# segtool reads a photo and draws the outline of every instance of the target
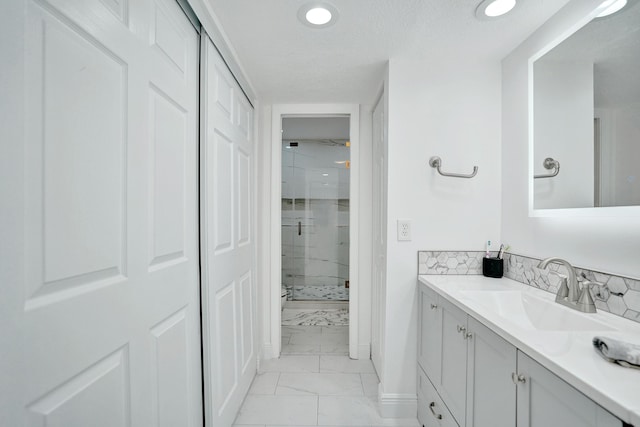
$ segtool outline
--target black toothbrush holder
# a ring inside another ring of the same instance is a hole
[[[482,265],[482,271],[483,275],[487,277],[498,278],[503,278],[503,259],[499,258],[492,258],[484,257]]]

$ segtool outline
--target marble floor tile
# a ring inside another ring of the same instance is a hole
[[[339,396],[364,396],[362,382],[359,374],[309,373],[281,373],[276,390],[276,395],[316,395]]]
[[[341,301],[349,301],[349,288],[346,288],[342,285],[311,284],[307,283],[308,284],[296,285],[294,286],[292,296],[296,300],[311,300],[326,301],[330,300]]]
[[[249,390],[249,394],[264,394],[271,395],[275,394],[276,388],[280,374],[276,372],[265,372],[256,374]]]
[[[320,396],[318,403],[318,424],[322,424],[338,426],[373,425],[381,424],[383,421],[378,412],[375,401],[367,397],[361,396]]]
[[[257,375],[236,420],[234,427],[284,427],[312,425],[318,427],[337,427],[420,427],[416,419],[385,419],[380,417],[377,407],[378,379],[370,360],[351,360],[346,356],[324,355],[285,356],[280,358],[264,361],[261,366],[261,374]]]
[[[376,373],[370,360],[355,360],[351,359],[347,356],[320,355],[320,373]]]
[[[329,326],[322,326],[322,333],[325,334],[333,334],[335,333],[348,335],[349,331],[349,326],[347,325],[333,325]]]
[[[371,397],[351,396],[320,396],[318,404],[318,424],[324,424],[334,426],[353,426],[368,425],[374,427],[384,427],[388,426],[405,427],[420,427],[417,418],[405,419],[386,419],[381,417],[377,409],[376,399]]]
[[[238,424],[255,424],[259,423],[270,424],[279,424],[293,426],[304,426],[317,425],[318,407],[318,398],[314,396],[290,396],[248,395],[245,400],[235,421]]]
[[[377,374],[373,373],[362,373],[360,374],[362,382],[365,396],[378,396],[378,390],[379,380]]]
[[[421,427],[421,425],[416,418],[404,419],[385,419],[383,418],[381,423],[370,426],[373,427]]]
[[[321,354],[321,344],[287,344],[282,346],[281,350],[281,354],[285,355],[288,354],[296,355],[301,354]]]
[[[282,312],[281,323],[286,326],[295,326],[299,325],[310,326],[348,325],[349,314],[347,309],[289,309],[285,308]]]
[[[295,334],[291,336],[289,344],[343,344],[348,344],[348,336],[341,334]]]
[[[314,333],[318,334],[322,333],[323,327],[321,326],[313,326],[291,325],[283,325],[281,328],[281,334],[285,336],[285,334],[290,336],[294,334],[304,333],[305,334],[314,334]]]
[[[319,372],[319,356],[315,355],[290,355],[286,356],[282,356],[278,359],[270,359],[262,361],[260,368],[260,372]]]
[[[320,355],[349,355],[349,348],[348,344],[320,344]]]

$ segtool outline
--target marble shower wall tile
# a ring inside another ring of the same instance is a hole
[[[300,200],[282,199],[282,281],[288,291],[288,299],[301,300],[348,300],[348,290],[344,286],[349,276],[349,199],[312,199]],[[299,222],[301,230],[298,234]]]
[[[588,280],[594,281],[607,286],[600,291],[591,290],[597,308],[640,323],[640,280],[576,267],[575,269],[578,276],[584,275]],[[482,274],[482,259],[486,253],[480,251],[418,251],[418,274],[435,275],[453,275]],[[567,274],[566,268],[561,265],[552,263],[545,269],[536,268],[541,259],[509,253],[504,253],[504,276],[519,282],[556,294],[560,283],[559,277],[549,273],[555,271],[562,274]],[[490,256],[495,256],[496,252],[492,252]]]

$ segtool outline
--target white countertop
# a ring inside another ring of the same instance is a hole
[[[419,283],[432,289],[450,302],[463,310],[558,376],[622,420],[636,427],[640,427],[640,370],[624,367],[608,362],[597,353],[592,344],[592,338],[597,335],[640,344],[640,324],[602,311],[595,314],[583,314],[611,327],[613,331],[546,331],[523,328],[508,320],[503,316],[489,309],[465,295],[465,291],[474,290],[518,290],[553,302],[556,295],[507,278],[495,279],[477,275],[419,275]],[[558,305],[564,309],[572,310]]]

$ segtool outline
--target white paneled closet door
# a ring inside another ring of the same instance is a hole
[[[253,206],[254,200],[253,109],[209,38],[204,34],[201,39],[202,53],[202,73],[201,180],[201,243],[203,282],[203,312],[205,415],[208,425],[219,427],[231,426],[246,394],[256,371],[255,328],[255,239]]]
[[[91,427],[202,426],[199,306],[198,196],[197,192],[198,102],[198,34],[174,0],[26,0],[2,15],[0,23],[15,45],[1,72],[15,89],[10,97],[4,98],[1,113],[11,112],[14,121],[7,128],[12,141],[2,141],[3,174],[2,201],[3,260],[0,280],[7,297],[2,299],[1,424],[6,426]]]

